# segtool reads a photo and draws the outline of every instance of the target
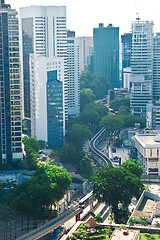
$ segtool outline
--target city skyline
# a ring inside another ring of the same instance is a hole
[[[19,7],[23,7],[33,5],[54,5],[60,6],[62,5],[67,6],[67,28],[76,32],[76,36],[93,36],[93,28],[98,27],[98,23],[104,23],[105,27],[110,23],[112,23],[114,27],[120,27],[120,35],[131,31],[131,22],[135,20],[137,11],[141,20],[153,20],[154,24],[154,32],[160,32],[160,27],[159,25],[160,21],[159,8],[160,4],[155,0],[151,1],[147,0],[148,1],[142,0],[129,0],[129,5],[127,0],[118,1],[116,0],[111,1],[109,4],[104,0],[100,0],[94,2],[90,0],[85,1],[85,0],[51,0],[44,1],[40,0],[29,0],[26,2],[18,0],[8,0],[5,2],[11,4],[11,7],[19,10]]]

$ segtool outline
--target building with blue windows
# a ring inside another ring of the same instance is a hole
[[[30,86],[32,86],[31,91],[31,130],[34,135],[32,136],[36,136],[37,140],[43,140],[54,146],[59,146],[63,145],[63,140],[65,132],[65,112],[64,107],[65,103],[64,98],[64,59],[55,57],[51,58],[43,57],[44,56],[30,55],[30,77],[31,81]]]
[[[47,118],[48,141],[48,143],[53,144],[51,145],[58,146],[63,145],[63,83],[57,79],[57,70],[53,70],[51,71],[47,71]]]
[[[124,76],[123,75],[124,71],[124,68],[131,67],[131,56],[132,40],[132,33],[126,33],[123,35],[121,35],[122,51],[122,85],[124,88],[123,83]]]

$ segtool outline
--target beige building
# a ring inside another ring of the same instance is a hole
[[[140,238],[140,232],[139,230],[123,229],[115,229],[110,239],[111,240],[125,240],[123,239],[128,240],[139,240]]]
[[[144,133],[138,134],[135,135],[132,140],[134,141],[134,145],[137,151],[137,159],[138,161],[141,165],[146,175],[159,175],[160,177],[160,132],[146,130]]]

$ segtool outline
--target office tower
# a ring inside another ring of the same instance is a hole
[[[85,37],[78,37],[79,45],[79,72],[82,73],[80,72],[85,71],[85,67],[87,64],[87,58],[89,55],[90,51],[90,47],[93,46],[93,37],[87,37],[83,36]]]
[[[65,110],[65,117],[67,120],[68,114],[68,87],[67,64],[67,41],[66,18],[66,6],[32,6],[28,7],[20,8],[20,37],[21,49],[22,71],[23,84],[24,108],[24,114],[25,118],[31,118],[30,103],[30,79],[29,62],[29,58],[30,54],[36,54],[41,56],[50,57],[60,57],[64,58],[64,88]]]
[[[160,129],[160,101],[156,101],[153,103],[154,102],[149,102],[146,107],[147,111],[146,112],[146,127],[149,128],[156,129]]]
[[[119,87],[119,28],[117,27],[113,27],[111,23],[106,27],[104,27],[104,24],[100,23],[98,28],[94,28],[93,31],[93,73],[98,77],[104,76],[106,79],[106,81],[111,83],[112,88],[117,87]]]
[[[37,140],[43,140],[54,146],[58,146],[63,145],[63,138],[65,131],[65,126],[64,97],[63,99],[64,91],[64,61],[62,58],[52,57],[52,58],[41,56],[35,54],[30,56],[30,76],[32,88],[31,89],[31,129],[32,134],[36,136]]]
[[[130,105],[132,114],[133,114],[140,117],[145,117],[146,115],[146,105],[151,99],[152,101],[152,79],[153,57],[153,22],[151,21],[140,21],[138,20],[132,23],[132,43],[131,66],[131,98]]]
[[[67,54],[68,74],[68,115],[72,117],[78,116],[80,113],[80,88],[79,69],[79,42],[77,38],[75,36],[75,32],[73,31],[68,30],[67,33]]]
[[[0,98],[1,103],[0,106],[0,117],[1,121],[0,126],[0,162],[1,164],[17,160],[23,160],[22,147],[22,138],[21,115],[21,83],[20,78],[19,55],[19,37],[18,24],[17,11],[9,8],[9,6],[5,6],[3,1],[1,1],[0,18],[0,81],[1,85]]]
[[[122,51],[122,85],[124,88],[123,82],[124,76],[123,72],[124,74],[124,68],[130,67],[131,65],[131,55],[132,39],[132,34],[130,33],[126,33],[123,35],[121,35]]]
[[[160,100],[160,33],[156,33],[156,36],[153,37],[153,100],[154,102]]]

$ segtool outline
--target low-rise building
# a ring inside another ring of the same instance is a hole
[[[139,230],[127,229],[128,230],[122,229],[115,229],[110,239],[111,240],[125,240],[123,239],[130,240],[139,240],[140,238],[140,232]]]
[[[135,135],[132,139],[132,141],[137,152],[137,160],[141,165],[144,171],[144,174],[147,175],[156,175],[160,176],[160,132],[156,131],[151,131],[147,130],[142,133],[139,133]]]

